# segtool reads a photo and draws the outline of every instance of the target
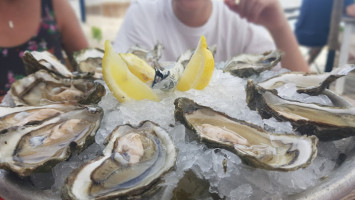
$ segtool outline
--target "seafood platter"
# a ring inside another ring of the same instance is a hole
[[[281,51],[270,51],[259,55],[249,54],[239,55],[224,62],[214,63],[213,50],[208,48],[203,36],[196,49],[186,51],[174,62],[161,62],[162,45],[157,44],[152,51],[133,46],[128,53],[116,53],[108,41],[105,45],[105,50],[87,49],[75,53],[73,61],[74,72],[70,71],[48,52],[25,52],[23,59],[28,75],[14,83],[0,106],[0,197],[6,200],[21,199],[200,199],[207,200],[228,199],[340,199],[355,186],[355,147],[354,143],[355,129],[355,107],[327,88],[333,81],[346,75],[355,69],[353,65],[341,66],[329,73],[311,74],[292,72],[279,67],[282,56]]]

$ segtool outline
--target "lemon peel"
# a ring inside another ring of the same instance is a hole
[[[213,74],[214,68],[214,59],[212,53],[208,50],[206,40],[204,36],[201,36],[200,40],[196,49],[185,69],[182,76],[179,81],[178,86],[177,84],[177,89],[181,91],[186,91],[192,89],[192,88],[200,90],[204,89],[208,84]]]
[[[105,41],[105,52],[102,63],[103,77],[106,83],[113,94],[120,102],[124,102],[132,99],[139,100],[147,99],[150,100],[157,101],[159,100],[157,96],[153,91],[153,90],[137,77],[129,70],[127,65],[119,55],[115,53],[109,41]]]

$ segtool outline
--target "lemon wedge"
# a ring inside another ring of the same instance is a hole
[[[151,88],[148,86],[133,74],[129,70],[127,65],[118,54],[115,53],[109,41],[105,41],[105,52],[102,63],[103,77],[106,83],[111,91],[117,99],[121,102],[127,101],[133,99],[138,100],[147,99],[156,101],[160,100],[158,98]]]
[[[124,61],[127,65],[130,71],[137,77],[142,81],[146,83],[148,82],[152,82],[154,80],[155,74],[155,70],[142,59],[135,55],[131,53],[121,53],[119,54]]]
[[[177,86],[177,89],[181,91],[186,91],[193,88],[200,90],[204,89],[208,84],[213,74],[214,68],[214,59],[212,53],[207,48],[207,44],[204,36],[201,36],[200,40],[196,49],[185,69],[181,77]]]

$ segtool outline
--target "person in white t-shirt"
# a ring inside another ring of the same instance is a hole
[[[138,45],[147,49],[152,49],[157,42],[161,43],[165,47],[161,59],[164,61],[174,61],[185,51],[196,47],[201,35],[205,36],[209,46],[217,44],[217,51],[215,58],[216,62],[225,61],[237,55],[244,53],[260,53],[277,48],[285,52],[285,54],[281,62],[282,66],[291,70],[308,72],[308,67],[298,48],[298,44],[294,35],[289,25],[278,0],[240,0],[237,2],[234,0],[225,0],[225,2],[218,0],[133,0],[127,12],[124,21],[120,29],[114,42],[114,47],[117,52],[126,52],[131,46]],[[269,33],[263,29],[253,24],[263,25]]]

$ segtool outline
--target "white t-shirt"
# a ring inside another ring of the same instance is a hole
[[[215,61],[225,61],[237,55],[244,53],[262,53],[266,51],[275,49],[275,45],[266,30],[249,23],[238,15],[229,9],[222,1],[212,0],[213,4],[212,14],[207,22],[203,25],[199,27],[190,27],[185,25],[175,16],[172,6],[172,0],[134,0],[131,4],[128,10],[123,23],[114,42],[114,47],[117,52],[125,52],[131,47],[136,45],[148,49],[152,49],[157,42],[163,43],[164,49],[161,61],[175,61],[185,50],[197,48],[196,47],[201,35],[204,35],[209,46],[217,44],[217,52],[215,56]]]

